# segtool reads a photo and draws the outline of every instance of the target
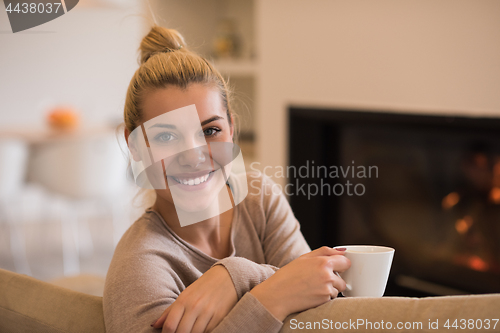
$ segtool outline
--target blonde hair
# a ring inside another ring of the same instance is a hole
[[[146,93],[151,90],[165,88],[171,85],[184,89],[193,83],[203,84],[217,88],[220,94],[223,105],[226,109],[229,125],[234,128],[235,137],[237,130],[233,123],[234,116],[230,103],[230,91],[227,83],[220,73],[204,58],[189,50],[181,34],[175,30],[153,25],[150,31],[142,40],[140,47],[139,66],[131,80],[127,91],[124,110],[124,125],[130,134],[143,120],[142,102]],[[135,198],[142,197],[142,206],[150,207],[156,198],[155,190],[141,190]]]
[[[181,34],[175,30],[154,25],[148,34],[143,38],[139,48],[140,52],[139,62],[140,66],[136,71],[130,82],[126,96],[124,114],[125,127],[130,133],[139,125],[142,119],[141,103],[145,93],[154,89],[165,88],[170,85],[184,89],[193,83],[198,83],[216,87],[220,92],[223,105],[227,111],[229,125],[233,126],[232,118],[233,114],[230,104],[230,93],[227,83],[220,73],[204,58],[189,50]]]

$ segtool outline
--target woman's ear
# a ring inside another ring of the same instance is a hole
[[[124,133],[125,139],[127,143],[128,148],[131,154],[134,161],[137,161],[135,162],[141,161],[141,158],[133,141],[134,140],[130,141],[129,142],[130,132],[127,128],[125,128]]]
[[[127,145],[129,144],[128,140],[129,138],[130,132],[126,127],[124,130],[124,134]]]
[[[234,132],[235,125],[234,120],[235,122],[235,117],[232,115],[234,114],[230,114],[231,121],[230,130],[230,134],[233,142],[235,141]]]

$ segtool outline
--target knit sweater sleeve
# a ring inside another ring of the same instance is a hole
[[[251,293],[246,293],[222,321],[211,333],[278,333],[284,324],[272,315]]]
[[[280,268],[301,255],[311,251],[300,230],[300,225],[294,215],[288,202],[282,193],[278,193],[274,188],[276,184],[270,179],[264,175],[259,175],[250,181],[257,180],[260,190],[250,194],[247,199],[251,202],[248,206],[258,233],[261,244],[257,244],[263,250],[266,264],[259,264],[242,257],[228,257],[219,261],[214,265],[222,265],[228,270],[236,289],[239,300],[244,294],[271,276]],[[256,244],[246,244],[253,248]]]
[[[139,261],[132,258],[125,258],[119,262],[115,261],[120,267],[113,264],[107,278],[103,302],[103,306],[106,328],[106,332],[152,333],[161,331],[150,327],[150,323],[155,321],[177,298],[183,290],[182,283],[179,279],[177,274],[155,256],[143,258]],[[272,315],[252,294],[246,293],[211,333],[276,333],[282,328],[283,323]]]
[[[120,251],[119,247],[112,260],[106,279],[103,298],[103,308],[106,332],[111,333],[152,333],[156,331],[149,325],[155,320],[175,301],[184,288],[183,284],[176,272],[170,268],[167,262],[153,252],[136,255],[130,255],[128,251]],[[118,245],[125,245],[129,246],[133,244],[123,242]]]

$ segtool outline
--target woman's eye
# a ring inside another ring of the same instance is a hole
[[[203,132],[206,137],[209,137],[214,136],[220,132],[220,129],[212,128],[207,128],[209,129],[205,129]]]
[[[160,133],[155,136],[155,141],[162,143],[167,142],[168,142],[174,139],[174,137],[171,133],[165,132],[164,133]]]

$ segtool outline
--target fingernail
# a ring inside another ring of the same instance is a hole
[[[338,251],[346,251],[346,248],[334,248]]]
[[[152,322],[150,326],[153,327],[158,320],[159,319],[155,320],[156,321]]]

